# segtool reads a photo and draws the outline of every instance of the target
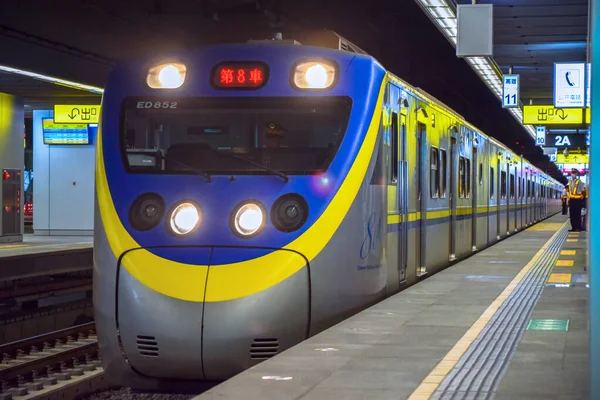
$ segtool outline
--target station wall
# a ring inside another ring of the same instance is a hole
[[[1,203],[0,222],[0,242],[13,242],[22,241],[23,223],[23,215],[22,208],[24,204],[23,195],[23,181],[22,176],[24,165],[24,152],[23,148],[24,132],[24,104],[22,99],[0,92],[0,177],[5,169],[13,172],[5,181],[3,176],[0,182],[0,199]]]
[[[53,118],[53,111],[39,110],[33,110],[33,169],[34,173],[33,186],[33,228],[36,235],[93,235],[94,201],[95,164],[95,129],[91,130],[89,145],[52,145],[44,144],[42,118]]]

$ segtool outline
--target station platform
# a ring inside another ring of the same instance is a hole
[[[562,399],[588,399],[588,296],[586,232],[568,233],[570,226],[566,216],[556,215],[426,279],[315,336],[205,392],[193,399],[301,399],[305,400],[470,399]]]
[[[40,275],[46,275],[49,271],[55,273],[69,272],[88,269],[92,269],[93,236],[38,236],[31,234],[25,234],[21,243],[6,243],[0,244],[0,281],[12,280]]]

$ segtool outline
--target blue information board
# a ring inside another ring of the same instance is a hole
[[[42,119],[43,129],[43,138],[44,144],[55,145],[85,145],[89,144],[89,139],[88,124],[70,124],[54,123],[52,118]]]

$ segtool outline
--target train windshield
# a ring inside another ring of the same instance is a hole
[[[269,174],[275,172],[290,174],[312,174],[325,172],[332,161],[346,132],[351,109],[351,99],[344,97],[305,97],[301,98],[230,98],[149,100],[136,98],[127,99],[124,104],[121,133],[121,142],[127,167],[130,172],[156,173],[194,173],[194,170],[214,174]]]

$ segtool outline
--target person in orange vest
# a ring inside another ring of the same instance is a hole
[[[567,215],[567,208],[568,196],[569,192],[568,189],[568,185],[566,185],[563,189],[562,194],[562,198],[561,196],[562,202],[562,215]]]
[[[568,185],[569,191],[569,204],[568,202],[571,227],[570,231],[581,231],[581,211],[583,206],[583,202],[585,186],[579,178],[578,169],[572,169],[572,178]]]

